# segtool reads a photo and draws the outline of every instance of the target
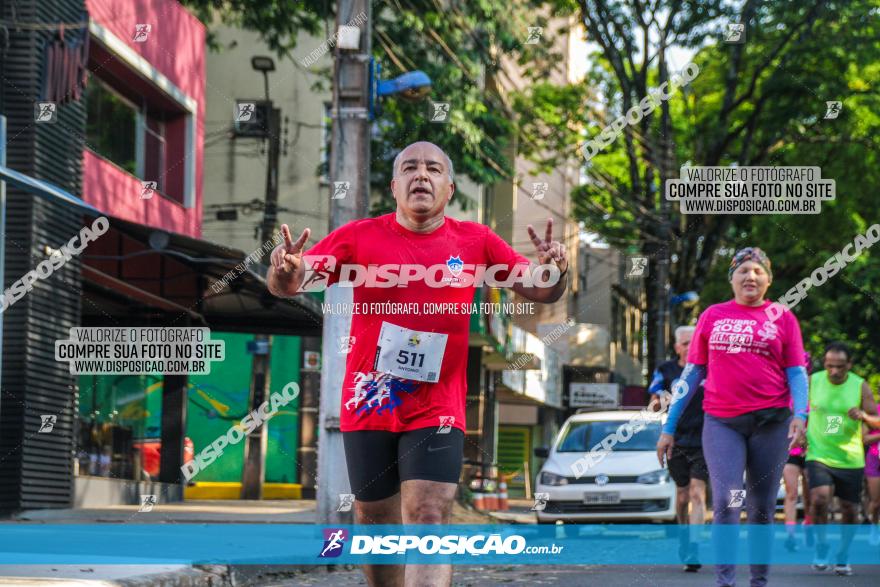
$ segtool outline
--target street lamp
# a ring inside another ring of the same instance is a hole
[[[697,303],[700,298],[697,292],[693,291],[688,291],[683,293],[674,295],[671,297],[669,302],[670,306],[675,306],[680,304],[686,307],[690,307]]]
[[[265,135],[268,140],[268,150],[265,201],[261,231],[261,237],[263,244],[272,238],[277,218],[278,176],[280,149],[280,130],[281,111],[272,104],[269,95],[268,73],[276,70],[273,58],[262,56],[253,56],[250,62],[254,70],[262,72],[264,78],[266,111],[267,113]],[[242,475],[241,499],[262,499],[265,473],[265,454],[267,443],[266,425],[262,424],[245,441]],[[254,337],[253,343],[248,345],[248,351],[253,353],[249,403],[252,410],[259,409],[268,394],[270,375],[271,336],[259,332]]]
[[[417,102],[422,100],[430,93],[432,81],[428,75],[420,70],[405,73],[391,80],[380,80],[381,65],[371,58],[369,105],[369,119],[373,120],[375,116],[374,106],[379,98],[394,95],[411,102]]]
[[[252,56],[251,63],[253,69],[262,73],[264,77],[265,100],[269,101],[269,94],[268,73],[275,70],[274,60],[270,57],[266,56]]]

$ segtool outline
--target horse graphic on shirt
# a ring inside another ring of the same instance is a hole
[[[388,373],[373,372],[369,373],[355,372],[354,377],[354,395],[344,404],[347,410],[355,409],[356,415],[364,412],[371,413],[374,409],[376,414],[380,414],[384,411],[391,412],[402,403],[403,393],[412,393],[418,386],[417,382],[400,379]]]

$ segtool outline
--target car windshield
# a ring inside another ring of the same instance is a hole
[[[607,437],[616,435],[619,427],[627,424],[628,420],[616,420],[612,421],[599,421],[573,422],[569,423],[557,448],[557,452],[587,452]],[[625,442],[618,441],[613,447],[613,451],[654,451],[662,428],[659,422],[648,422],[644,429],[634,434]],[[642,424],[634,422],[631,426],[635,427]],[[626,437],[625,431],[621,436]]]

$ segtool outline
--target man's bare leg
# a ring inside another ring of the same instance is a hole
[[[692,478],[688,487],[689,493],[688,497],[690,504],[690,512],[689,521],[691,525],[698,526],[703,526],[705,521],[706,497],[706,482],[700,479]]]
[[[811,488],[811,504],[812,522],[816,527],[816,541],[817,557],[821,559],[825,559],[829,548],[827,541],[827,529],[829,509],[831,501],[833,497],[831,486],[820,486]]]
[[[401,494],[397,492],[394,496],[381,500],[365,502],[355,500],[355,524],[402,524],[401,509]],[[404,565],[361,565],[370,587],[404,587]]]
[[[403,524],[446,524],[450,521],[456,484],[422,480],[408,480],[401,483]],[[406,565],[404,587],[447,587],[451,585],[452,565]]]
[[[813,522],[811,518],[812,514],[811,490],[810,490],[808,473],[805,467],[801,472],[802,476],[801,482],[802,484],[802,497],[804,513],[806,519],[809,515],[809,523]]]
[[[858,512],[859,504],[841,499],[840,502],[842,517],[841,535],[842,534],[840,549],[837,554],[837,560],[833,562],[839,564],[847,564],[849,551],[852,542],[854,538],[857,527]]]
[[[689,486],[681,487],[676,486],[676,512],[677,524],[684,525],[688,523],[689,497]]]

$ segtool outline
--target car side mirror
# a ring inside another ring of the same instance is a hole
[[[534,450],[534,455],[539,458],[548,458],[550,453],[549,448],[545,447],[535,447]]]

